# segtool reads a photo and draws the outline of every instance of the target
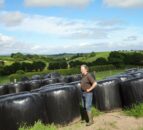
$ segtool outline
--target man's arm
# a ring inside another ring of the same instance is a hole
[[[91,91],[97,86],[97,82],[95,81],[90,88],[86,90],[86,92],[90,92]]]

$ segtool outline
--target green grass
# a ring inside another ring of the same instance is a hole
[[[98,72],[96,74],[96,78],[97,82],[99,80],[101,80],[108,77],[118,74],[124,72],[124,69],[121,69],[117,70],[111,70]]]
[[[109,56],[110,52],[97,52],[96,55],[98,58],[101,57],[107,58]]]
[[[10,81],[8,76],[0,76],[0,85],[3,84],[9,83]]]
[[[96,117],[102,114],[103,113],[99,111],[99,110],[94,107],[92,107],[91,110],[93,117]]]
[[[96,52],[96,56],[90,57],[88,57],[88,53],[86,58],[86,56],[82,57],[80,57],[73,59],[73,61],[77,60],[85,62],[92,62],[96,60],[98,58],[102,57],[106,59],[108,58],[110,52]]]
[[[7,60],[12,61],[14,59],[12,57],[8,56],[0,56],[0,60],[5,60],[3,61]]]
[[[29,127],[27,126],[20,127],[19,130],[57,130],[57,127],[56,126],[52,124],[53,125],[45,125],[42,123],[40,122],[42,121],[39,121],[35,123],[34,126]]]
[[[130,116],[137,117],[135,118],[143,117],[143,103],[137,105],[133,105],[133,107],[132,108],[128,108],[124,110],[123,111],[125,115]]]
[[[6,60],[5,61],[5,65],[9,65],[8,66],[14,63],[14,61]]]

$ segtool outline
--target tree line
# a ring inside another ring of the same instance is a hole
[[[143,54],[138,52],[124,52],[114,51],[110,53],[107,59],[102,57],[98,58],[94,61],[90,62],[86,62],[85,60],[85,62],[77,60],[78,61],[73,61],[69,62],[71,68],[72,67],[77,67],[81,65],[82,64],[86,64],[90,66],[103,65],[107,65],[111,64],[115,66],[117,68],[124,67],[126,65],[135,65],[142,66],[143,64]]]
[[[13,64],[5,66],[0,66],[0,75],[9,75],[15,73],[19,70],[23,70],[25,72],[39,71],[43,71],[46,66],[46,64],[44,62],[40,61],[34,61],[33,63],[23,62],[14,62]]]
[[[33,61],[32,63],[26,62],[17,62],[17,61],[12,64],[8,66],[0,66],[0,75],[9,75],[15,73],[19,70],[23,70],[25,72],[42,71],[45,69],[52,70],[60,69],[75,68],[79,67],[82,64],[86,64],[89,66],[102,66],[112,65],[116,68],[120,68],[125,66],[128,65],[133,65],[142,66],[143,64],[143,53],[139,52],[127,52],[113,51],[112,53],[111,51],[107,59],[102,57],[98,58],[95,60],[91,62],[86,62],[86,58],[85,61],[75,60],[73,60],[73,58],[77,58],[82,56],[83,58],[83,54],[78,54],[72,57],[68,60],[65,58],[52,58],[48,61],[48,66],[46,65],[47,61],[46,63],[44,60],[38,61]],[[22,57],[24,56],[20,53],[16,54],[12,54],[11,57],[18,59],[22,56]],[[88,56],[93,57],[91,56],[96,56],[96,53],[93,53],[93,52]],[[33,58],[40,57],[36,55],[33,56],[31,56]],[[30,59],[30,55],[29,57]]]

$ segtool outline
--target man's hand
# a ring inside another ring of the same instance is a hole
[[[85,91],[88,92],[92,91],[92,89],[90,88]]]
[[[97,86],[97,82],[94,82],[92,86],[90,87],[92,88],[87,89],[86,92],[90,92],[91,91]]]

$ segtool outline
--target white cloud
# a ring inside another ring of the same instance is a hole
[[[127,50],[135,48],[136,49],[143,49],[143,44],[142,46],[143,40],[142,35],[143,31],[142,28],[132,26],[125,24],[120,20],[111,20],[107,21],[95,20],[86,21],[88,20],[70,19],[58,17],[52,17],[36,15],[31,15],[25,14],[18,12],[18,16],[23,16],[19,18],[21,20],[11,20],[11,17],[7,17],[11,14],[17,14],[13,12],[1,12],[0,15],[1,19],[7,18],[5,24],[0,19],[0,27],[4,30],[12,33],[15,38],[10,36],[6,36],[2,34],[0,36],[0,54],[7,52],[7,53],[18,52],[30,53],[45,54],[61,53],[65,52],[69,53],[70,52],[86,52],[97,51],[120,50]],[[23,37],[20,39],[19,35]]]
[[[0,0],[0,7],[2,7],[3,6],[5,1],[4,0]]]
[[[12,37],[7,36],[0,33],[0,45],[3,46],[9,46],[9,43],[12,44],[14,43],[15,39]]]
[[[52,17],[36,15],[31,15],[25,14],[18,12],[2,12],[0,15],[1,20],[0,23],[4,24],[6,28],[10,31],[27,32],[38,33],[40,34],[53,35],[54,37],[72,39],[94,39],[92,38],[101,39],[107,37],[108,33],[114,31],[114,30],[118,30],[121,29],[116,27],[121,23],[117,21],[93,21],[89,21],[74,19],[74,20],[58,17]]]
[[[71,7],[71,6],[76,7],[83,7],[89,4],[92,0],[25,0],[24,2],[26,6],[31,7],[54,7],[52,6],[57,7],[61,7],[65,6],[66,8],[66,6]]]
[[[117,25],[118,26],[124,24],[124,22],[120,20],[112,19],[113,20],[109,20],[99,21],[98,24],[100,26],[109,27],[113,26],[112,27]]]
[[[0,54],[9,54],[17,52],[27,53],[38,54],[50,54],[69,53],[82,53],[96,51],[96,52],[103,51],[123,50],[134,50],[138,49],[138,50],[143,48],[143,39],[139,38],[135,41],[125,41],[124,39],[126,36],[123,37],[124,34],[119,35],[118,37],[116,35],[118,34],[111,35],[115,38],[111,39],[95,40],[72,40],[68,42],[66,42],[62,44],[52,44],[46,43],[48,44],[32,43],[20,41],[13,37],[0,34]],[[121,38],[117,38],[119,37],[121,37]],[[129,36],[132,37],[134,36]]]
[[[16,38],[2,34],[0,32],[0,54],[10,54],[14,52],[22,52],[27,53],[25,52],[29,53],[27,52],[31,53],[30,47],[31,49],[32,45],[30,45],[27,43],[22,42],[17,40]]]
[[[129,36],[125,39],[123,40],[125,41],[136,41],[138,39],[137,36]]]
[[[104,3],[108,6],[115,7],[128,8],[134,8],[143,7],[143,0],[104,0]]]
[[[24,16],[25,15],[19,12],[1,12],[0,15],[0,22],[5,25],[8,26],[15,26],[21,23],[22,23]]]

